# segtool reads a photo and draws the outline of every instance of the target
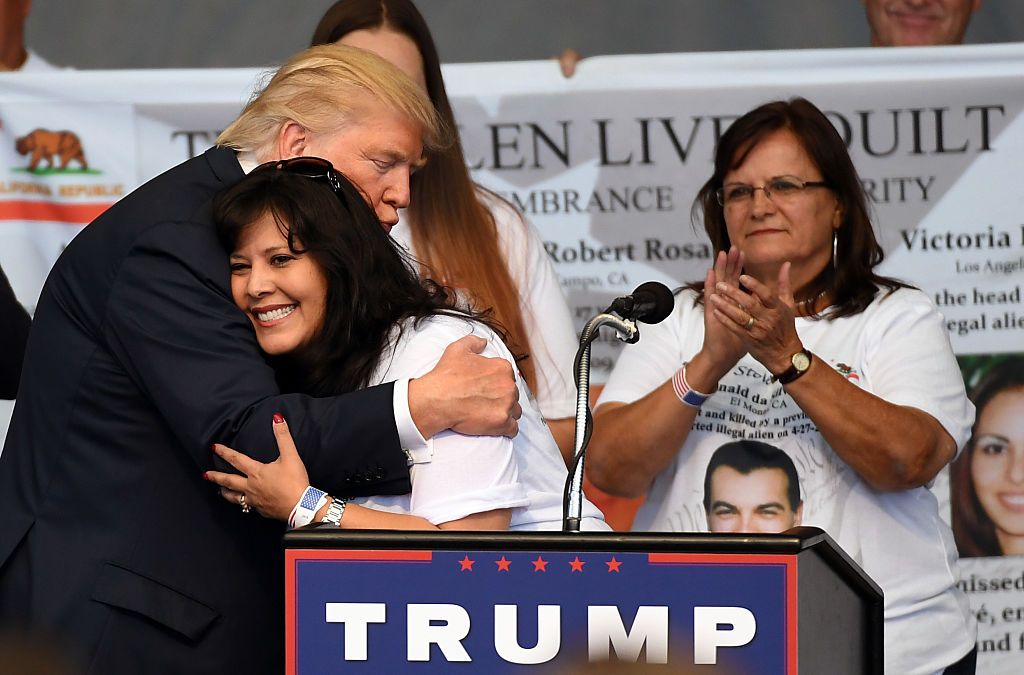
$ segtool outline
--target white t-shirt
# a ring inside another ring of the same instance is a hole
[[[519,434],[514,438],[464,436],[448,429],[427,440],[426,449],[412,451],[413,465],[411,469],[412,493],[405,495],[364,498],[352,502],[384,511],[417,515],[437,524],[493,509],[513,508],[510,530],[559,530],[562,522],[562,497],[567,471],[556,444],[521,378],[517,377],[523,414],[519,421]],[[408,321],[392,351],[385,353],[370,385],[401,378],[416,378],[432,369],[450,343],[473,332],[489,341],[482,355],[504,358],[514,365],[514,359],[502,342],[491,330],[481,324],[457,317],[437,316],[425,319],[415,328]],[[608,530],[601,513],[591,502],[585,501],[581,530]]]
[[[814,425],[760,363],[747,354],[719,383],[719,389],[704,403],[687,438],[672,463],[655,478],[634,523],[634,530],[675,531],[708,531],[703,502],[705,472],[713,452],[723,444],[741,438],[763,441],[784,450],[796,465],[803,502],[802,524],[823,528],[882,587],[884,594],[886,673],[934,673],[959,660],[974,644],[975,626],[965,595],[955,588],[957,554],[950,529],[940,517],[936,499],[927,487],[889,493],[877,492],[832,451]],[[851,382],[889,402],[924,410],[940,423],[961,448],[968,439],[974,415],[940,315],[926,295],[913,289],[900,289],[886,297],[882,292],[863,313],[830,321],[798,318],[795,325],[801,340],[819,362],[838,370]],[[643,328],[639,342],[624,348],[598,403],[635,401],[664,383],[700,349],[703,339],[703,307],[694,306],[692,292],[678,296],[673,314],[663,323]]]
[[[537,378],[536,397],[541,411],[546,419],[560,419],[574,416],[576,409],[576,389],[572,374],[572,368],[578,343],[566,300],[555,271],[538,232],[512,206],[484,191],[478,191],[478,196],[494,217],[501,251],[513,281],[518,288],[524,324]],[[403,219],[391,232],[392,237],[415,256],[409,227]]]

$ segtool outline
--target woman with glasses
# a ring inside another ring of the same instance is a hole
[[[230,259],[232,296],[253,325],[259,345],[269,357],[283,390],[317,396],[336,395],[402,377],[415,377],[431,369],[451,341],[472,333],[487,339],[486,354],[515,362],[495,322],[466,306],[433,281],[417,279],[407,256],[396,247],[357,190],[323,159],[299,158],[262,165],[215,201],[214,218]],[[411,494],[346,500],[343,495],[328,496],[311,487],[281,418],[274,418],[282,451],[281,461],[264,465],[220,446],[217,451],[250,479],[209,471],[207,478],[222,486],[225,498],[235,503],[242,496],[261,514],[297,525],[321,518],[345,528],[406,529],[560,529],[566,470],[556,445],[520,376],[517,380],[524,409],[516,438],[467,436],[446,430],[426,441],[425,449],[410,453]],[[585,529],[607,529],[597,508],[586,503]]]
[[[973,417],[941,317],[925,293],[874,272],[884,255],[873,233],[864,192],[843,141],[824,114],[805,99],[767,103],[740,117],[723,135],[716,150],[713,174],[698,193],[696,204],[717,257],[703,281],[690,284],[666,322],[646,328],[638,344],[625,347],[599,401],[588,466],[590,480],[609,493],[647,497],[633,525],[636,530],[687,531],[708,529],[701,503],[705,471],[714,449],[733,439],[763,440],[786,451],[797,466],[804,502],[802,523],[824,529],[884,588],[886,673],[936,673],[955,663],[973,673],[974,627],[964,595],[955,588],[956,551],[928,484],[966,442]]]
[[[312,45],[337,43],[374,52],[397,66],[424,89],[454,137],[448,148],[433,153],[428,163],[412,176],[410,205],[392,235],[422,263],[421,276],[434,278],[465,293],[477,308],[489,308],[505,330],[510,350],[520,358],[519,368],[566,456],[572,451],[576,392],[571,370],[577,345],[576,334],[560,284],[539,235],[509,203],[473,182],[466,165],[454,115],[446,93],[437,50],[425,20],[411,0],[339,0],[326,11],[315,30]]]

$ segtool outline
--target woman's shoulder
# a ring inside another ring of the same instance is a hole
[[[471,334],[484,338],[488,343],[483,355],[492,356],[505,356],[493,345],[504,345],[495,331],[488,326],[467,316],[455,314],[441,313],[415,320],[409,319],[403,322],[401,342],[408,344],[415,344],[422,348],[440,349],[439,353],[452,342]]]
[[[868,307],[868,311],[881,314],[891,314],[912,311],[919,313],[937,312],[937,308],[929,295],[919,289],[911,287],[898,287],[894,289],[879,287],[874,298]]]
[[[894,335],[913,336],[913,339],[922,339],[925,334],[938,335],[945,332],[945,319],[929,295],[919,289],[907,287],[899,287],[895,289],[880,287],[871,303],[860,313],[841,318],[837,322],[843,326],[840,330],[852,330],[854,326],[866,336],[874,336],[875,339],[886,340],[892,339]]]
[[[417,377],[431,370],[440,359],[446,348],[453,342],[471,334],[479,335],[488,342],[482,354],[486,356],[496,356],[511,359],[498,336],[487,326],[469,318],[456,315],[438,314],[417,319],[409,318],[394,327],[391,340],[391,348],[383,354],[372,382],[377,383],[405,377]]]

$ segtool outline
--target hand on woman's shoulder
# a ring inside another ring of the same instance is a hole
[[[394,349],[382,356],[381,364],[372,381],[376,383],[405,378],[419,377],[433,369],[450,343],[474,333],[488,341],[482,353],[483,356],[504,358],[512,361],[511,355],[495,332],[486,326],[469,318],[451,315],[441,314],[424,318],[417,323],[410,319],[402,323],[400,336],[393,341]]]

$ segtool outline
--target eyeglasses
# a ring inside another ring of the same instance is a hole
[[[823,187],[830,187],[826,181],[805,181],[792,176],[780,176],[769,181],[764,185],[759,187],[738,183],[725,185],[714,192],[720,205],[725,206],[738,206],[750,203],[753,199],[755,191],[762,190],[767,198],[775,202],[794,198],[802,193],[806,188]]]
[[[343,179],[328,160],[322,158],[309,156],[302,156],[293,158],[269,162],[259,165],[253,172],[282,171],[327,183],[343,203],[347,204],[347,200],[343,190]]]

